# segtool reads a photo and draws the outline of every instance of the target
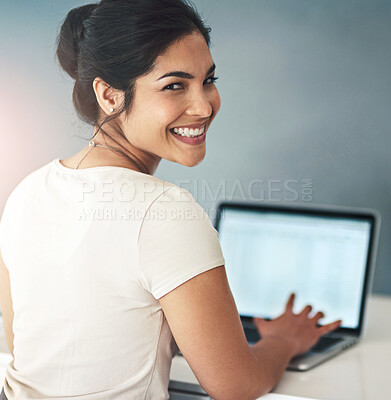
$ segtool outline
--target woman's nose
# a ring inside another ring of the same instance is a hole
[[[208,97],[204,91],[198,92],[193,95],[189,102],[188,106],[186,110],[186,114],[190,116],[197,116],[205,118],[209,117],[212,113],[213,109],[210,101]]]

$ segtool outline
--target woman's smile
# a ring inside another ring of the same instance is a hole
[[[206,136],[206,124],[199,127],[193,127],[191,128],[187,127],[183,127],[170,129],[170,131],[174,136],[178,140],[184,143],[191,145],[198,145],[204,143]]]

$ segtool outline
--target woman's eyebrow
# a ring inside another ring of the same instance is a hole
[[[181,71],[173,71],[168,73],[167,73],[157,79],[157,81],[167,77],[169,77],[173,76],[182,78],[187,79],[194,79],[194,76],[188,73]],[[214,63],[209,69],[206,74],[206,77],[212,73],[215,69],[216,67]]]

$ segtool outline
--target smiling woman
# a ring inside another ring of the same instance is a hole
[[[209,31],[193,7],[182,0],[103,0],[70,11],[62,24],[57,43],[57,55],[61,66],[74,80],[73,100],[78,116],[93,127],[93,136],[89,144],[77,154],[64,160],[56,159],[27,176],[10,195],[3,214],[0,227],[1,261],[0,265],[1,301],[8,346],[14,358],[7,368],[3,394],[8,400],[41,399],[166,399],[168,395],[168,372],[176,347],[159,299],[188,280],[224,264],[217,234],[205,213],[187,191],[152,176],[162,158],[188,166],[198,165],[205,157],[207,132],[220,106],[220,99],[215,84],[215,65],[209,50]],[[107,181],[116,195],[108,202]],[[183,215],[193,215],[192,221],[184,220]],[[21,244],[24,248],[23,257],[18,250]]]
[[[220,106],[220,99],[215,84],[215,65],[209,49],[209,31],[193,7],[183,0],[103,0],[99,3],[72,9],[63,22],[58,39],[57,55],[61,66],[75,81],[73,100],[78,115],[93,127],[92,140],[80,152],[64,160],[57,158],[33,172],[20,182],[8,198],[0,223],[0,299],[7,341],[13,359],[7,367],[2,396],[10,400],[50,399],[107,400],[167,400],[170,364],[178,346],[206,391],[216,400],[254,399],[274,387],[292,356],[311,347],[321,335],[337,326],[315,327],[320,316],[309,319],[307,309],[298,316],[292,314],[292,298],[283,316],[267,324],[257,323],[264,339],[252,347],[248,346],[227,280],[218,235],[205,212],[187,191],[152,176],[162,158],[187,166],[197,165],[203,160],[206,150],[206,136]]]
[[[214,83],[215,66],[209,50],[209,32],[193,9],[183,2],[166,0],[161,2],[123,1],[103,1],[98,5],[88,5],[70,12],[59,37],[57,54],[62,67],[76,80],[73,95],[75,107],[82,119],[94,125],[94,143],[108,145],[113,151],[108,152],[101,146],[88,146],[75,156],[61,161],[62,165],[72,168],[87,168],[104,165],[122,166],[149,174],[153,174],[162,158],[192,167],[201,162],[205,155],[205,138],[207,130],[220,107],[220,99]],[[84,157],[94,147],[94,151]],[[182,24],[172,23],[179,20]]]

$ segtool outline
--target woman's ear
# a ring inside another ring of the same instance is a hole
[[[123,103],[124,93],[121,91],[113,88],[109,85],[102,79],[100,77],[96,77],[93,82],[93,87],[97,101],[100,107],[105,114],[110,115],[114,112],[118,110],[118,109]]]

